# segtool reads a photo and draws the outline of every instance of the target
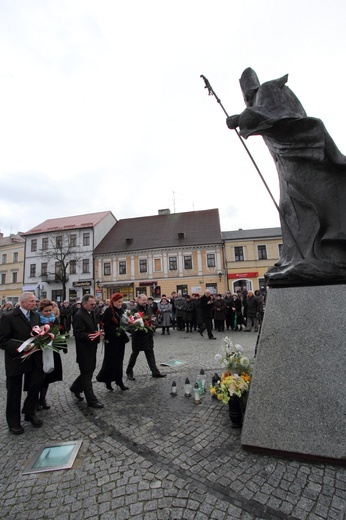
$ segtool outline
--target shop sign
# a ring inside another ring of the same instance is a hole
[[[258,272],[247,272],[245,273],[228,273],[227,278],[230,279],[235,279],[252,278],[257,278],[258,276]]]
[[[91,285],[91,281],[79,281],[77,282],[73,282],[73,287],[90,287]]]

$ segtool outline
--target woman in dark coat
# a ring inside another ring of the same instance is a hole
[[[226,303],[223,299],[221,294],[217,294],[216,299],[214,302],[213,311],[214,309],[214,317],[215,329],[219,332],[225,331],[224,330],[224,324],[226,316]]]
[[[121,317],[124,312],[123,305],[123,295],[120,293],[116,293],[111,296],[109,307],[105,311],[102,317],[103,326],[105,337],[105,343],[104,358],[101,370],[95,379],[100,382],[104,382],[108,390],[114,390],[111,384],[114,380],[116,384],[123,391],[128,389],[123,382],[123,362],[125,350],[125,344],[130,341],[125,331],[120,327],[121,323]]]

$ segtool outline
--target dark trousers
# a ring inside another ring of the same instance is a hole
[[[156,362],[153,348],[149,348],[151,349],[144,350],[148,365],[153,375],[159,374],[159,371],[156,365]],[[136,350],[133,350],[130,357],[128,365],[126,371],[127,374],[132,375],[133,373],[133,369],[140,351]]]
[[[85,371],[81,372],[79,376],[75,380],[70,388],[71,391],[79,393],[84,392],[85,397],[88,404],[94,404],[97,400],[93,390],[92,382],[93,370],[90,371]]]
[[[192,332],[193,328],[193,321],[191,320],[186,320],[186,331],[188,331]]]
[[[202,332],[206,329],[208,334],[209,339],[210,338],[213,337],[212,330],[212,319],[208,317],[209,318],[205,317],[204,320],[204,326]]]
[[[22,384],[23,375],[22,374],[15,376],[7,377],[6,383],[7,391],[6,417],[8,425],[11,428],[20,426],[21,420],[21,406]],[[28,417],[35,415],[35,409],[38,399],[39,392],[41,385],[41,380],[37,374],[26,373],[27,396],[23,404],[22,413]]]

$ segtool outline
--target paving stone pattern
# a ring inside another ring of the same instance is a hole
[[[213,357],[219,352],[225,336],[230,335],[234,343],[241,343],[247,355],[253,355],[257,336],[253,333],[230,332],[216,333],[217,341],[210,341],[196,333],[172,331],[170,336],[155,334],[155,351],[158,364],[171,359],[183,360],[184,364],[173,368],[159,367],[168,377],[164,379],[152,379],[143,352],[139,355],[135,371],[136,382],[127,381],[130,391],[107,391],[104,385],[94,381],[95,392],[106,408],[99,410],[89,409],[84,402],[77,402],[68,389],[78,372],[73,339],[69,340],[69,353],[63,356],[64,381],[50,385],[47,398],[52,409],[39,412],[44,421],[43,427],[35,430],[30,423],[23,423],[26,432],[18,437],[9,434],[4,415],[6,394],[3,355],[0,361],[0,399],[2,403],[2,413],[0,421],[1,457],[0,491],[1,518],[13,520],[78,520],[91,519],[114,520],[206,520],[210,519],[261,520],[291,519],[308,520],[345,520],[346,494],[346,467],[283,459],[244,451],[240,443],[240,431],[232,429],[228,417],[228,408],[206,394],[199,405],[195,405],[193,398],[184,398],[183,386],[186,376],[194,383],[201,367],[205,369],[209,385],[214,371],[221,372]],[[80,440],[84,441],[72,469],[22,475],[33,454],[48,441]],[[173,379],[177,384],[178,395],[174,399],[170,394]],[[97,358],[99,368],[103,358],[101,347]],[[131,349],[128,343],[125,360],[125,366]]]

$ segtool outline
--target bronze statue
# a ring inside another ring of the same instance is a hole
[[[280,193],[279,207],[283,239],[283,249],[280,260],[265,274],[269,285],[346,283],[346,158],[338,149],[320,119],[309,117],[295,94],[286,85],[289,75],[260,84],[257,75],[251,68],[247,68],[241,76],[240,83],[247,108],[239,115],[235,115],[227,118],[227,126],[232,129],[239,127],[239,134],[245,138],[254,135],[262,135],[276,165],[279,179]]]

